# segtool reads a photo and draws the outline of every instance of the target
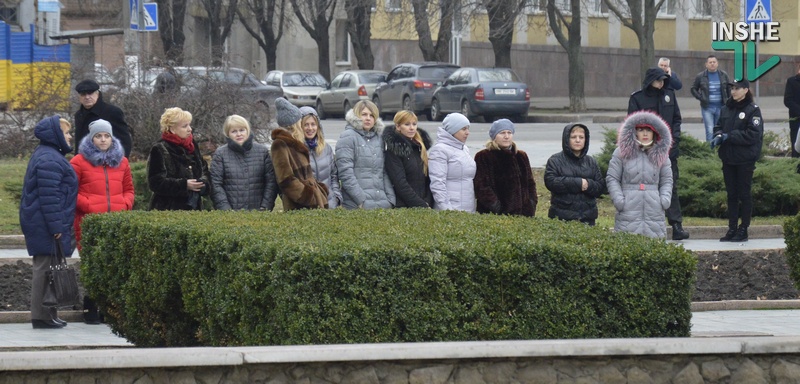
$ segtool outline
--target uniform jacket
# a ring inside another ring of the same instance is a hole
[[[429,150],[429,167],[430,187],[434,200],[434,208],[438,210],[460,210],[470,212],[476,212],[475,192],[473,182],[476,172],[476,164],[469,151],[468,147],[440,126],[437,132],[437,143]]]
[[[390,125],[385,128],[383,133],[385,165],[385,169],[394,189],[396,198],[396,207],[414,207],[433,208],[433,199],[430,189],[430,180],[424,172],[424,165],[421,155],[421,146],[416,142],[400,134],[394,125]],[[421,129],[417,129],[426,148],[430,148],[431,144],[429,134]]]
[[[721,111],[717,126],[715,126],[715,134],[723,133],[728,135],[727,139],[719,146],[718,155],[724,164],[731,165],[738,165],[753,164],[760,158],[763,139],[763,120],[760,109],[757,105],[753,103],[751,94],[749,92],[743,101],[737,102],[731,97]]]
[[[791,77],[787,79],[784,96],[784,104],[789,110],[789,114],[790,118],[800,117],[800,74]]]
[[[545,187],[551,191],[551,204],[548,215],[551,218],[556,218],[564,220],[595,221],[598,216],[596,198],[600,197],[605,190],[605,181],[594,158],[587,155],[590,141],[589,129],[585,126],[577,124],[569,124],[564,127],[562,138],[562,152],[556,153],[548,159],[544,176]],[[575,125],[583,127],[585,134],[585,146],[577,157],[569,147],[570,132]],[[582,179],[587,179],[588,187],[586,191],[582,191]]]
[[[693,83],[691,90],[692,95],[701,102],[701,108],[707,108],[709,103],[709,85],[708,70],[701,71],[703,72],[698,73]],[[731,96],[730,89],[726,86],[730,81],[728,74],[724,71],[718,69],[717,72],[719,74],[723,106]]]
[[[255,142],[252,134],[241,146],[229,138],[226,144],[217,148],[212,158],[210,173],[212,188],[212,200],[216,209],[225,210],[264,210],[271,211],[274,207],[278,191],[278,187],[272,161],[268,148],[264,145]]]
[[[657,114],[668,124],[672,137],[672,147],[670,151],[670,159],[676,159],[679,155],[679,146],[681,130],[682,117],[674,91],[670,86],[671,79],[668,78],[664,80],[664,86],[660,89],[656,89],[650,86],[651,83],[666,74],[661,68],[655,67],[647,70],[642,85],[642,89],[632,93],[629,99],[628,114],[638,111],[645,110],[653,112]]]
[[[74,249],[73,226],[78,188],[78,182],[74,170],[64,156],[73,150],[66,141],[60,127],[58,115],[41,120],[35,127],[33,135],[41,141],[30,158],[24,179],[19,214],[20,225],[25,238],[28,253],[33,256],[52,255],[55,249],[54,236],[60,233],[61,246],[66,256],[70,257]]]
[[[111,124],[113,137],[117,138],[122,145],[125,157],[130,157],[132,145],[132,135],[131,130],[125,120],[124,114],[122,110],[116,106],[105,102],[103,98],[102,92],[100,92],[96,103],[92,108],[88,109],[80,106],[74,117],[75,121],[75,137],[76,143],[81,143],[84,137],[89,134],[89,124],[94,121],[100,119],[106,120]],[[80,147],[76,147],[76,154],[80,151]]]
[[[295,139],[290,132],[282,128],[277,128],[272,130],[271,136],[273,140],[271,149],[276,178],[281,192],[284,211],[306,208],[327,208],[328,202],[328,188],[323,183],[318,183],[313,174],[309,161],[309,151],[305,144]]]
[[[475,157],[476,165],[476,173],[474,181],[474,187],[477,200],[477,211],[481,213],[489,213],[518,215],[534,217],[538,200],[535,182],[527,154],[523,151],[516,149],[515,143],[510,150],[500,149],[485,149],[478,152]]]
[[[202,210],[202,200],[187,189],[187,179],[197,179],[203,181],[205,186],[199,195],[207,195],[211,187],[208,167],[200,152],[196,143],[194,152],[190,153],[183,147],[161,139],[151,148],[147,165],[148,185],[153,194],[149,209],[154,210]],[[195,206],[191,206],[190,202],[199,200]]]
[[[608,192],[617,211],[615,218],[615,231],[635,233],[655,238],[666,238],[665,211],[670,205],[673,185],[671,166],[668,156],[671,140],[668,127],[664,121],[651,113],[639,112],[628,116],[619,129],[617,147],[610,162],[606,178]],[[645,123],[655,127],[659,137],[650,149],[644,150],[636,140],[635,126],[640,123]]]
[[[384,169],[384,147],[381,135],[384,126],[382,120],[377,119],[374,127],[369,131],[363,130],[361,119],[350,109],[345,118],[347,124],[337,143],[335,158],[338,175],[342,190],[342,205],[349,210],[361,207],[365,209],[392,208],[395,203],[395,194],[390,180]]]
[[[323,150],[322,154],[317,154],[315,150],[309,150],[309,156],[310,164],[316,179],[321,183],[325,184],[328,189],[328,208],[334,208],[338,207],[342,200],[342,196],[339,184],[338,176],[335,162],[333,149],[330,145],[326,145]]]
[[[80,145],[80,153],[74,157],[70,162],[75,171],[78,181],[78,190],[76,211],[74,227],[79,249],[80,247],[82,218],[87,214],[127,210],[133,209],[134,199],[134,187],[129,162],[123,155],[123,150],[120,143],[116,138],[112,139],[113,145],[105,152],[100,151],[93,143],[91,137],[86,136]]]

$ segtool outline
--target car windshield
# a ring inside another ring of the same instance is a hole
[[[381,73],[365,73],[363,74],[359,74],[359,82],[363,84],[376,84],[385,81],[386,75]]]
[[[283,86],[314,86],[325,87],[327,83],[323,76],[318,73],[285,73],[282,78]]]
[[[448,77],[459,68],[457,67],[451,67],[421,67],[419,70],[419,78],[433,78],[444,79]]]
[[[520,82],[519,78],[518,78],[514,72],[508,69],[488,69],[486,70],[478,70],[478,81],[483,82]]]

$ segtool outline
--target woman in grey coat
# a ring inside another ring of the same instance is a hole
[[[244,118],[238,115],[230,115],[223,124],[223,131],[228,138],[226,144],[218,148],[213,155],[210,172],[212,187],[212,200],[215,208],[222,210],[262,210],[271,211],[274,207],[278,188],[271,158],[267,146],[255,142],[249,122]]]
[[[656,114],[646,111],[639,111],[628,116],[619,129],[616,149],[610,162],[606,179],[608,191],[617,212],[615,218],[615,231],[630,232],[656,238],[666,238],[665,210],[670,207],[673,180],[669,158],[669,151],[672,144],[672,136],[668,125]]]
[[[315,179],[319,182],[325,184],[328,188],[328,208],[332,209],[337,207],[341,204],[342,198],[334,157],[334,152],[331,146],[326,143],[317,112],[314,108],[308,106],[304,106],[299,109],[303,116],[301,122],[305,139],[305,143],[309,150],[309,162],[314,174]]]
[[[384,125],[380,118],[377,106],[369,100],[363,100],[356,103],[352,109],[346,113],[345,119],[347,123],[345,130],[339,137],[335,154],[335,161],[341,186],[342,204],[347,209],[365,208],[363,209],[392,208],[395,203],[395,194],[389,178],[384,169],[383,141],[381,136]]]
[[[451,113],[445,117],[437,132],[437,142],[430,150],[428,156],[429,175],[431,180],[430,185],[434,200],[434,208],[438,210],[458,210],[470,212],[475,212],[476,205],[473,181],[476,171],[476,163],[470,154],[469,150],[465,143],[469,135],[470,122],[465,116],[459,113]]]

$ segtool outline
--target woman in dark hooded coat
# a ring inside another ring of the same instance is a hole
[[[62,250],[66,257],[70,257],[74,250],[73,224],[75,215],[78,181],[75,173],[65,155],[72,151],[71,142],[70,123],[56,115],[42,120],[35,126],[34,134],[41,142],[34,151],[28,164],[24,180],[19,213],[20,222],[29,255],[33,256],[33,269],[30,312],[33,328],[63,328],[67,323],[57,317],[57,307],[44,307],[42,303],[45,285],[45,273],[49,268],[56,249],[56,242],[60,243]]]
[[[417,117],[412,111],[398,111],[394,118],[395,125],[386,126],[383,133],[384,149],[384,167],[395,191],[396,203],[395,208],[412,207],[433,208],[433,198],[430,188],[430,179],[428,173],[428,149],[431,145],[430,138],[427,132],[417,128]]]
[[[594,158],[587,155],[589,144],[589,130],[584,124],[569,124],[564,127],[562,138],[562,151],[551,156],[547,163],[544,178],[546,188],[551,191],[551,204],[548,217],[564,220],[576,220],[593,226],[598,216],[598,212],[596,200],[605,191],[605,181]]]

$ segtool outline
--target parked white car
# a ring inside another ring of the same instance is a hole
[[[320,92],[328,87],[328,83],[322,75],[317,72],[299,71],[287,71],[276,70],[268,72],[264,80],[264,84],[279,87],[283,90],[283,94],[286,99],[296,106],[314,106],[316,101],[317,96]]]

